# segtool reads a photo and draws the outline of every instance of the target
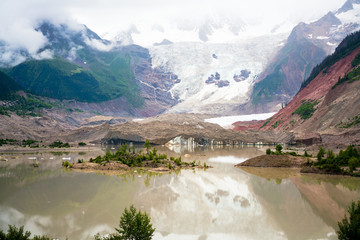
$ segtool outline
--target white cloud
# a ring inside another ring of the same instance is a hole
[[[66,23],[75,30],[80,30],[80,25],[74,22],[83,23],[100,35],[104,33],[114,36],[116,32],[127,31],[134,23],[140,31],[146,32],[151,39],[150,34],[157,31],[152,28],[156,24],[160,30],[162,26],[167,25],[173,28],[185,23],[191,27],[199,27],[208,16],[224,16],[232,23],[242,21],[247,24],[247,29],[251,28],[255,35],[263,31],[270,31],[275,25],[282,24],[288,29],[301,21],[309,21],[320,17],[329,11],[339,8],[346,0],[271,0],[221,0],[185,0],[181,1],[169,0],[82,0],[0,0],[0,39],[4,40],[9,47],[27,49],[33,56],[48,40],[40,33],[33,30],[42,20],[49,19],[54,23]],[[92,46],[104,48],[101,44],[91,41]]]

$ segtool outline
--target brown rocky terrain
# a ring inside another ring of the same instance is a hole
[[[263,132],[259,131],[253,131],[239,132],[222,128],[220,125],[204,122],[204,116],[192,114],[166,114],[154,118],[150,118],[139,122],[129,122],[122,124],[111,126],[109,132],[102,140],[103,143],[121,143],[122,141],[143,142],[147,139],[156,144],[167,144],[170,140],[174,144],[196,144],[200,145],[215,144],[225,145],[228,144],[233,145],[264,143],[271,144],[283,141],[289,143],[292,141],[292,134],[272,131]]]
[[[360,82],[356,81],[343,83],[333,88],[338,79],[343,77],[353,69],[352,62],[356,55],[360,53],[360,48],[358,48],[346,57],[341,59],[330,67],[325,71],[323,71],[295,96],[291,102],[284,108],[271,118],[264,122],[260,129],[263,130],[270,130],[292,132],[295,136],[295,142],[309,144],[340,144],[344,145],[360,143],[360,128],[359,124],[348,127],[342,127],[352,121],[359,115],[360,103]],[[300,115],[293,113],[305,102],[315,102],[315,111],[311,117],[307,119],[303,119]],[[255,128],[260,125],[249,126],[247,128]],[[236,123],[236,126],[242,123]]]
[[[306,163],[307,159],[306,157],[295,156],[289,155],[263,155],[252,158],[251,158],[243,162],[236,165],[236,167],[273,167],[277,168],[281,167],[288,168],[299,168],[304,164]]]

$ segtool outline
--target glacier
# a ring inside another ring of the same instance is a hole
[[[286,39],[288,34],[270,34],[251,38],[239,38],[231,42],[224,43],[202,42],[177,42],[167,45],[153,46],[149,48],[153,66],[163,68],[167,71],[177,74],[181,81],[180,83],[175,85],[170,91],[173,97],[179,99],[180,103],[176,105],[167,112],[172,113],[180,113],[184,112],[201,113],[209,113],[225,115],[234,114],[233,107],[247,102],[250,96],[253,84]],[[214,84],[206,84],[205,81],[213,74],[214,76],[216,72],[220,74],[220,79],[230,82],[228,86],[219,87]],[[241,70],[246,70],[251,72],[248,78],[238,82],[233,79],[234,74],[241,74]]]

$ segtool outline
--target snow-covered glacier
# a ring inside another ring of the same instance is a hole
[[[195,113],[234,114],[233,107],[244,103],[248,100],[254,83],[258,76],[265,68],[273,56],[283,44],[287,37],[287,34],[270,34],[258,37],[239,39],[235,41],[228,43],[194,42],[180,42],[164,45],[154,46],[149,49],[151,54],[153,67],[160,67],[177,74],[181,81],[170,90],[173,97],[178,98],[181,102],[168,111],[171,112],[191,112]],[[240,75],[240,79],[235,77]]]

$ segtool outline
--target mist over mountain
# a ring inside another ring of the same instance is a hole
[[[273,17],[278,10],[267,11],[257,10],[256,15],[265,17],[257,19],[246,14],[246,8],[257,9],[254,4],[239,9],[225,10],[219,6],[219,12],[212,9],[197,12],[192,8],[188,10],[188,17],[178,18],[186,9],[179,8],[177,12],[166,12],[173,15],[170,20],[156,23],[163,15],[144,24],[148,12],[143,12],[133,23],[127,22],[128,27],[122,30],[103,33],[99,35],[84,25],[67,19],[68,12],[62,17],[59,13],[39,19],[31,16],[26,24],[21,27],[19,36],[27,36],[33,44],[4,35],[4,32],[13,33],[8,29],[0,34],[0,66],[7,68],[6,72],[28,91],[45,96],[82,102],[102,102],[123,99],[132,107],[125,111],[136,112],[140,109],[153,109],[145,113],[152,115],[163,111],[205,113],[228,115],[258,112],[276,111],[280,105],[290,100],[314,66],[320,62],[327,54],[332,53],[341,40],[348,34],[359,28],[359,3],[349,0],[338,10],[326,14],[318,20],[306,23],[300,23],[292,29],[295,20],[284,20],[280,17]],[[75,86],[83,91],[80,97],[68,92]],[[66,65],[68,70],[56,70]],[[146,49],[134,43],[143,43]],[[59,85],[68,87],[55,89]],[[266,22],[272,16],[274,20]],[[99,12],[103,11],[99,5]],[[300,18],[294,14],[295,19]],[[50,73],[56,73],[54,77]]]

